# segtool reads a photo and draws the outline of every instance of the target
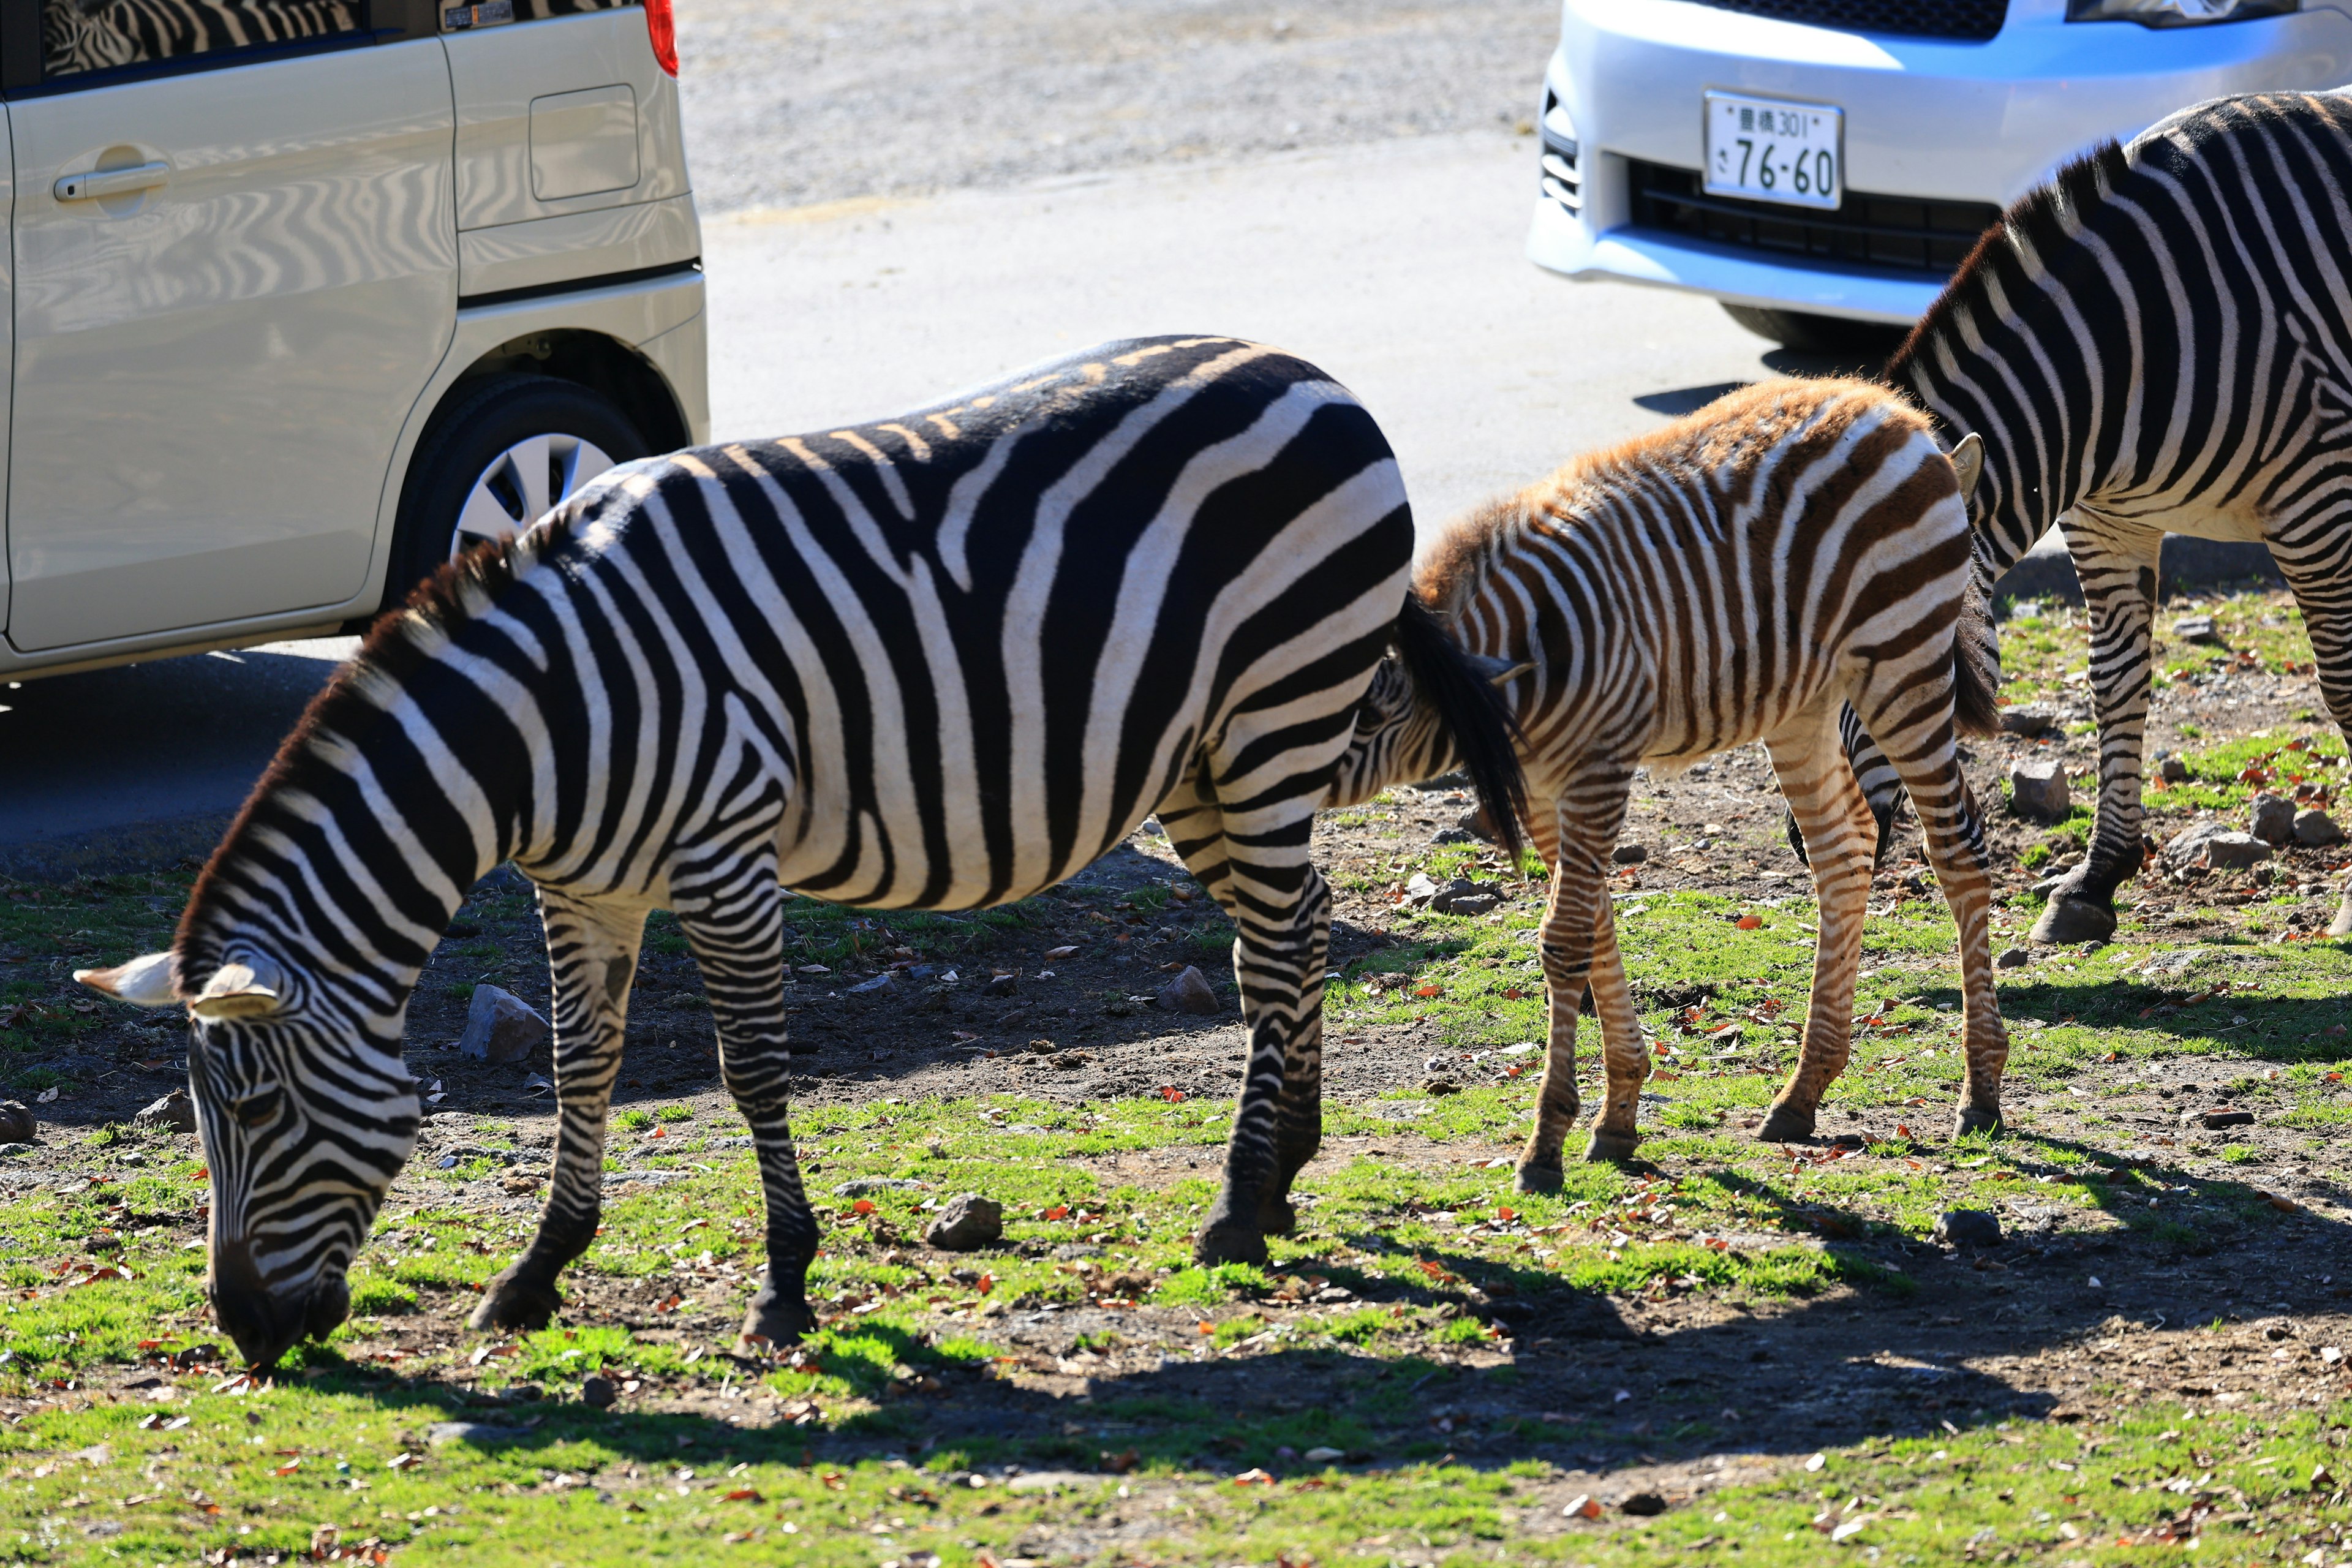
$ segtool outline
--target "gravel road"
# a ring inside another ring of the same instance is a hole
[[[1557,37],[1559,8],[1546,0],[1348,0],[1290,7],[1252,0],[807,0],[786,7],[769,0],[688,0],[677,16],[684,113],[698,201],[705,216],[757,206],[793,206],[844,198],[1018,184],[1052,176],[1492,127],[1507,130],[1532,117],[1543,64]]]

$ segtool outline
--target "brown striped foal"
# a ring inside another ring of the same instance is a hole
[[[1819,894],[1820,927],[1802,1054],[1759,1134],[1783,1142],[1811,1137],[1822,1092],[1846,1064],[1876,825],[1839,742],[1838,711],[1850,701],[1890,758],[1916,805],[1930,860],[1958,928],[1968,1070],[1955,1131],[1997,1128],[2006,1046],[1989,952],[1989,889],[1981,826],[1957,754],[1957,733],[1992,733],[1998,660],[1973,579],[1967,495],[1982,459],[1973,440],[1948,458],[1921,415],[1893,392],[1855,381],[1778,382],[1736,393],[1656,433],[1588,457],[1444,528],[1415,565],[1415,591],[1504,686],[1520,727],[1532,838],[1552,873],[1540,950],[1549,994],[1549,1044],[1536,1128],[1517,1168],[1522,1191],[1557,1187],[1565,1137],[1580,1114],[1573,1058],[1580,998],[1589,980],[1603,1033],[1607,1095],[1585,1157],[1626,1159],[1637,1146],[1636,1107],[1649,1062],[1616,942],[1604,879],[1638,765],[1664,773],[1760,739],[1801,831]],[[1377,676],[1328,805],[1348,805],[1454,765],[1444,729],[1392,660]]]

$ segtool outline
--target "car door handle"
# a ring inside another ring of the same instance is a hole
[[[128,168],[86,171],[59,176],[53,186],[55,198],[60,202],[89,200],[154,188],[166,184],[173,169],[168,163],[157,161]]]

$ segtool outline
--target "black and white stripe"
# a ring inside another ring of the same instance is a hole
[[[2089,609],[2101,749],[2095,829],[2088,855],[2061,883],[2033,931],[2041,942],[2102,941],[2115,931],[2114,892],[2143,865],[2141,784],[2159,545],[2164,531],[2265,542],[2300,603],[2332,717],[2352,732],[2352,99],[2284,92],[2219,100],[2177,113],[2125,146],[2106,145],[2016,205],[1985,237],[1885,373],[1937,414],[1948,434],[1980,433],[1989,453],[1973,514],[1978,553],[1988,581],[2019,559],[2053,523],[2063,526]],[[1883,823],[1895,795],[1875,749],[1849,713],[1845,737]],[[2352,895],[2346,896],[2329,934],[2352,934]]]
[[[1158,811],[1181,857],[1240,928],[1234,955],[1251,1052],[1223,1192],[1199,1239],[1203,1258],[1265,1258],[1264,1229],[1286,1223],[1286,1190],[1319,1137],[1320,995],[1329,897],[1307,856],[1309,828],[1375,664],[1397,635],[1413,532],[1393,457],[1365,409],[1310,364],[1231,339],[1116,342],[905,417],[791,439],[696,449],[617,468],[512,543],[469,555],[386,620],[307,716],[205,871],[172,952],[88,978],[131,1000],[187,1000],[198,1019],[191,1069],[214,1173],[215,1300],[223,1322],[257,1362],[341,1313],[341,1274],[415,1136],[418,1102],[399,1055],[406,996],[443,928],[474,881],[509,857],[539,885],[552,967],[560,1132],[547,1210],[530,1248],[488,1289],[478,1325],[542,1323],[556,1307],[556,1273],[587,1247],[598,1222],[604,1131],[644,918],[673,910],[705,976],[727,1085],[751,1123],[767,1201],[769,1275],[744,1332],[782,1342],[809,1327],[803,1277],[818,1240],[787,1130],[782,889],[877,909],[975,908],[1026,897],[1081,869]],[[1477,709],[1489,748],[1509,754],[1499,719]]]

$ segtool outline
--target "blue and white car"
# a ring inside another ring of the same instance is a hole
[[[1561,40],[1547,68],[1540,121],[1542,176],[1528,254],[1539,265],[1574,278],[1611,278],[1713,294],[1744,326],[1798,349],[1837,352],[1864,346],[1916,320],[2000,210],[2070,159],[2108,139],[2126,139],[2180,107],[2222,94],[2283,89],[2322,89],[2352,81],[2352,0],[1565,0]]]

